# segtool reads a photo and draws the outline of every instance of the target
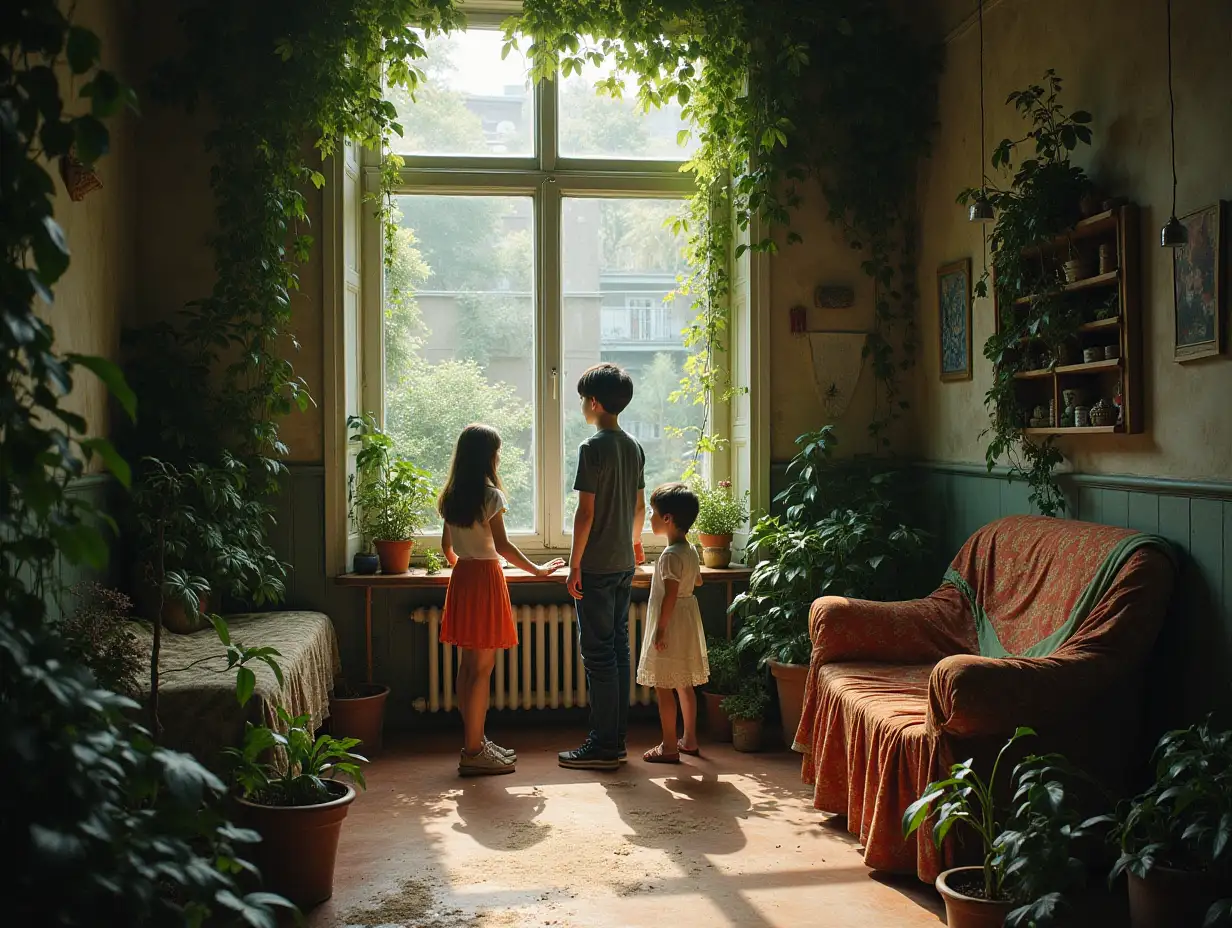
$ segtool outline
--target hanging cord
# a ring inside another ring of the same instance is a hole
[[[984,82],[984,39],[982,9],[984,0],[980,0],[978,7],[979,55],[979,84],[980,106],[980,154],[981,162],[982,196],[987,199],[987,167],[985,145],[985,105]]]
[[[1172,19],[1171,14],[1172,0],[1167,0],[1167,71],[1170,115],[1170,132],[1172,183],[1172,207],[1171,214],[1174,219],[1176,215],[1177,181],[1175,133],[1175,105],[1173,89],[1172,38]]]

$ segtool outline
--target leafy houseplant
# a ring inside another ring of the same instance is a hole
[[[243,746],[226,750],[232,764],[232,777],[240,792],[238,802],[249,825],[263,837],[257,853],[267,885],[301,906],[313,905],[331,896],[337,845],[343,821],[356,790],[334,777],[344,774],[362,788],[366,784],[360,766],[367,759],[351,751],[358,739],[314,736],[307,714],[292,718],[281,705],[275,710],[287,733],[247,723]],[[285,754],[286,767],[278,767],[265,758],[275,750]]]
[[[731,721],[733,746],[738,752],[754,752],[761,749],[763,718],[769,703],[769,698],[759,679],[753,678],[746,681],[739,693],[722,698],[721,708]]]
[[[1232,732],[1216,730],[1210,722],[1165,734],[1155,751],[1155,781],[1122,810],[1113,831],[1122,851],[1110,875],[1110,881],[1127,872],[1129,878],[1131,915],[1135,925],[1196,925],[1208,906],[1214,912],[1216,897],[1232,875]]]
[[[1067,503],[1052,474],[1064,458],[1050,437],[1038,444],[1022,432],[1027,418],[1019,405],[1014,375],[1024,354],[1024,345],[1042,344],[1054,355],[1075,336],[1083,320],[1072,300],[1062,292],[1061,272],[1048,249],[1039,247],[1059,236],[1080,218],[1080,200],[1093,189],[1085,172],[1069,160],[1077,146],[1091,143],[1090,114],[1082,110],[1067,114],[1059,102],[1062,80],[1050,69],[1042,82],[1010,94],[1007,99],[1031,125],[1023,138],[1001,140],[991,156],[992,168],[1014,172],[1006,189],[990,185],[962,190],[957,200],[964,204],[985,196],[998,214],[990,239],[993,276],[999,314],[998,331],[985,342],[984,354],[994,365],[994,382],[984,398],[991,419],[986,457],[990,471],[1002,457],[1008,460],[1011,476],[1025,480],[1035,507],[1048,516],[1063,512]],[[988,296],[987,275],[974,288],[978,296]],[[1015,307],[1016,298],[1032,296],[1024,311]]]
[[[963,822],[978,835],[983,851],[983,865],[950,869],[939,875],[936,886],[946,902],[947,924],[955,928],[973,928],[1003,921],[1007,928],[1046,928],[1065,906],[1064,893],[1081,886],[1086,868],[1073,854],[1073,842],[1090,834],[1103,822],[1103,817],[1081,821],[1069,785],[1086,777],[1059,755],[1027,756],[1012,772],[1013,808],[1007,812],[996,805],[998,774],[1008,751],[1018,740],[1035,734],[1030,728],[1020,727],[1000,750],[987,780],[981,779],[970,759],[954,765],[948,778],[928,784],[923,795],[909,806],[903,818],[904,836],[911,837],[935,813],[931,837],[939,849],[954,825]]]
[[[428,473],[407,461],[393,459],[393,440],[380,429],[372,413],[362,417],[348,417],[348,426],[352,433],[350,440],[361,447],[356,457],[356,470],[350,479],[349,492],[352,516],[362,536],[377,548],[383,573],[405,573],[409,567],[414,535],[427,523],[434,500],[433,488]]]
[[[895,485],[896,475],[874,458],[838,463],[831,457],[837,441],[831,426],[797,437],[798,453],[787,468],[788,486],[774,499],[784,513],[759,519],[752,529],[747,552],[759,561],[750,576],[748,590],[735,598],[729,610],[741,620],[738,645],[771,666],[777,681],[785,742],[794,741],[802,704],[810,647],[808,620],[811,604],[818,596],[837,595],[867,599],[896,600],[905,589],[910,570],[923,553],[924,534],[900,522],[901,502]]]
[[[724,639],[710,638],[707,642],[710,677],[703,691],[710,735],[715,741],[726,742],[731,740],[732,732],[729,716],[721,709],[722,700],[739,692],[746,677],[743,657],[735,642]]]
[[[724,480],[712,487],[697,479],[691,486],[699,501],[699,512],[692,528],[698,535],[703,547],[703,558],[707,567],[722,568],[729,565],[731,557],[731,544],[733,536],[748,520],[748,491],[741,496],[733,496],[731,480]]]

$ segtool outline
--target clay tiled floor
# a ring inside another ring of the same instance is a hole
[[[911,878],[874,878],[840,823],[825,824],[800,783],[798,756],[787,753],[737,754],[729,746],[703,744],[703,755],[677,767],[645,765],[639,754],[658,739],[648,727],[631,732],[630,762],[617,773],[569,771],[557,767],[554,753],[581,740],[576,730],[490,732],[521,755],[515,775],[463,780],[455,775],[457,736],[428,735],[393,743],[369,769],[369,788],[352,806],[342,836],[333,898],[310,914],[309,928],[420,926],[427,928],[625,928],[629,926],[736,926],[740,928],[816,925],[880,928],[939,925],[941,907],[932,889]]]

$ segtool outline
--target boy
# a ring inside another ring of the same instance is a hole
[[[591,708],[589,736],[578,749],[558,753],[559,764],[570,769],[616,770],[625,756],[625,740],[630,694],[630,656],[628,642],[628,616],[632,579],[636,565],[644,560],[640,539],[645,516],[644,481],[644,453],[637,441],[619,428],[618,416],[633,398],[633,384],[629,374],[614,364],[603,363],[587,369],[577,383],[583,417],[597,431],[580,446],[574,487],[579,497],[573,525],[573,538],[567,589],[576,602],[581,648]]]

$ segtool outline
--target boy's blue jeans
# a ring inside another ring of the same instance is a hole
[[[582,573],[582,599],[575,601],[581,650],[586,676],[590,709],[590,737],[600,749],[616,752],[625,741],[631,689],[628,625],[633,570],[611,573]]]

